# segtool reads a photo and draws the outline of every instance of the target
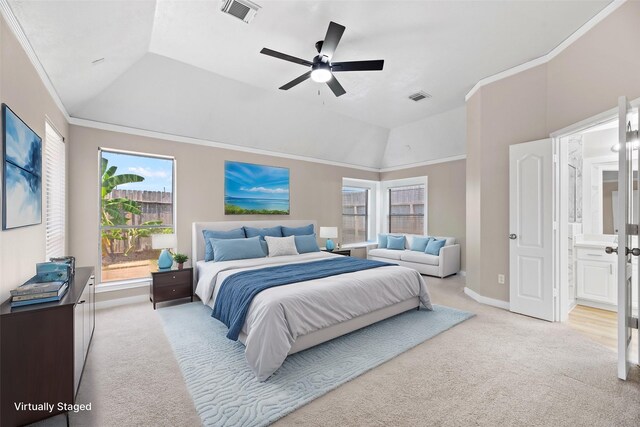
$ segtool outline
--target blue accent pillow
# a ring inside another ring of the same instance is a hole
[[[405,248],[405,236],[394,236],[391,235],[387,236],[387,249],[398,250],[404,250]]]
[[[268,245],[266,241],[261,239],[260,242],[263,251],[266,257],[267,256],[269,255]]]
[[[245,225],[244,230],[247,238],[259,236],[264,241],[264,236],[283,237],[282,232],[282,226],[277,226],[269,228],[262,228],[246,227]]]
[[[429,241],[425,250],[425,253],[432,255],[438,256],[439,254],[440,249],[445,246],[446,240],[447,239],[440,239],[442,240],[434,239]]]
[[[209,240],[213,248],[215,262],[265,257],[264,251],[260,242],[260,238],[257,236],[252,238],[230,239],[219,239],[211,238]]]
[[[378,248],[387,248],[388,242],[388,235],[386,234],[378,234]]]
[[[220,239],[242,239],[246,237],[243,227],[227,231],[203,230],[203,234],[205,242],[205,261],[210,261],[214,259],[214,251],[210,241],[211,238]]]
[[[316,240],[316,234],[310,235],[298,235],[294,236],[295,243],[298,253],[300,254],[312,252],[319,252],[320,250]]]
[[[413,237],[411,247],[411,251],[425,252],[427,246],[429,242],[432,238],[428,236],[415,236],[417,237]]]
[[[310,235],[314,234],[314,228],[313,224],[309,224],[309,225],[301,227],[290,227],[282,226],[282,237],[296,236],[305,235]]]

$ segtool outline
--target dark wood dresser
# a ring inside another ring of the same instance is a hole
[[[58,403],[69,404],[75,403],[75,399],[95,325],[95,283],[93,267],[78,267],[66,293],[60,302],[37,304],[12,309],[8,299],[0,307],[0,425],[8,427],[24,425],[66,412],[58,407]],[[48,403],[54,405],[52,412],[32,410],[17,410],[15,403],[36,404]]]

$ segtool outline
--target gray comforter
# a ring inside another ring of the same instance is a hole
[[[245,352],[248,363],[259,381],[264,381],[281,366],[297,337],[302,336],[418,296],[426,309],[431,309],[431,303],[425,282],[417,271],[399,266],[388,266],[309,281],[303,285],[296,283],[267,289],[258,294],[251,303],[242,332],[246,335]],[[198,261],[197,266],[199,278],[196,293],[206,305],[213,307],[218,289],[225,278],[237,272],[269,266],[313,261],[329,257],[340,256],[324,252],[315,252],[300,255],[219,262]]]

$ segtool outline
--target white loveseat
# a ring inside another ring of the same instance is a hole
[[[444,237],[432,236],[438,239],[446,239],[445,245],[440,250],[438,256],[410,250],[412,241],[414,235],[405,235],[405,250],[398,250],[382,248],[369,249],[367,255],[367,259],[389,262],[415,269],[422,274],[443,278],[460,272],[460,245],[456,243],[456,237]]]

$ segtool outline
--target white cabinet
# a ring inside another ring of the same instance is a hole
[[[577,246],[577,299],[584,300],[613,305],[617,305],[617,262],[616,255],[612,255],[604,253],[604,248],[588,248]]]
[[[578,266],[577,276],[578,280],[578,298],[615,305],[617,304],[617,277],[613,263],[604,261],[582,260],[578,260],[577,266]]]

